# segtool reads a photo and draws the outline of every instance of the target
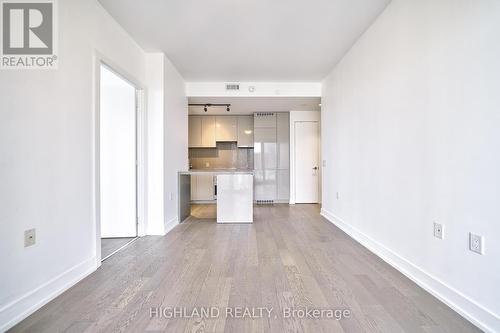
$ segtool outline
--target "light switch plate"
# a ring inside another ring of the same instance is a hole
[[[438,223],[434,222],[434,237],[441,239],[445,238],[444,237],[444,234],[443,225]]]
[[[34,245],[36,242],[36,229],[28,229],[30,230],[25,230],[24,235],[24,247],[28,247]]]
[[[480,254],[484,254],[484,240],[482,236],[471,233],[469,233],[469,247],[470,251]]]

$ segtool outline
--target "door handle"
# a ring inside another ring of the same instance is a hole
[[[312,168],[314,169],[312,170],[316,170],[320,169],[316,166]]]

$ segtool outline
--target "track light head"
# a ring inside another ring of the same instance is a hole
[[[204,112],[207,112],[208,110],[207,105],[205,105],[204,108]]]
[[[230,112],[230,108],[231,107],[227,106],[226,111],[229,112]]]

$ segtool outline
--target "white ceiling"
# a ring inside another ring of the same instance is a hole
[[[189,106],[189,114],[223,115],[246,114],[251,114],[255,112],[275,112],[298,111],[319,111],[321,101],[320,97],[189,97],[189,103],[200,104],[210,103],[215,104],[231,104],[230,112],[226,112],[226,107],[209,107],[207,113],[204,112],[203,106]]]
[[[323,79],[358,38],[383,10],[390,0],[201,0],[150,0],[146,1],[128,0],[99,0],[108,11],[146,51],[163,51],[179,70],[187,81],[315,81]]]

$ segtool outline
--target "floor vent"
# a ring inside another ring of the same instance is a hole
[[[256,200],[257,205],[274,205],[274,200]]]

